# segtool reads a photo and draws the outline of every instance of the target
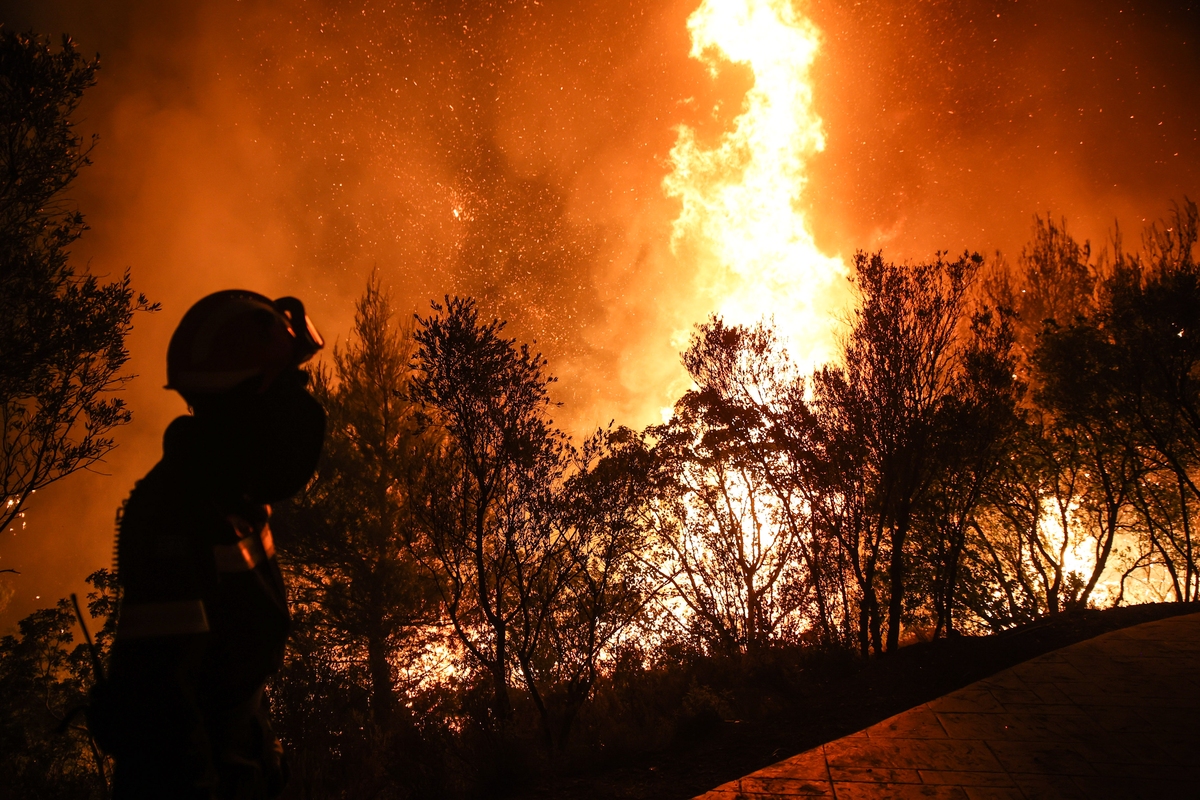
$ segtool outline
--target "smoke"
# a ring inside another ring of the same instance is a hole
[[[814,162],[812,177],[817,239],[831,247],[881,248],[896,258],[922,258],[937,249],[1017,252],[1029,236],[1033,214],[1066,215],[1072,233],[1103,247],[1118,218],[1134,244],[1143,226],[1168,212],[1170,200],[1200,191],[1199,110],[1190,98],[1200,76],[1200,13],[1181,4],[1097,2],[844,3],[815,2],[811,16],[826,33],[826,48],[815,67],[817,106],[825,121],[829,145],[823,157]]]
[[[576,433],[611,419],[637,425],[652,421],[687,385],[677,362],[679,335],[711,309],[692,267],[670,253],[671,224],[679,209],[661,190],[678,125],[689,125],[700,142],[715,141],[739,111],[750,79],[745,68],[724,68],[715,80],[692,58],[685,21],[699,1],[355,2],[264,0],[178,3],[33,0],[0,5],[0,20],[11,27],[74,36],[85,52],[101,52],[100,83],[85,100],[81,130],[101,134],[100,146],[72,194],[92,225],[74,255],[99,275],[132,271],[135,286],[165,306],[160,314],[138,318],[130,343],[135,380],[125,394],[136,415],[100,475],[76,475],[39,494],[28,510],[28,528],[0,545],[0,564],[23,572],[0,577],[15,595],[0,615],[4,625],[78,587],[84,574],[109,562],[114,512],[134,482],[158,460],[162,429],[184,406],[163,386],[166,341],[187,306],[209,291],[235,286],[303,298],[328,339],[344,337],[368,273],[377,268],[404,314],[450,292],[476,295],[486,312],[511,320],[510,335],[536,341],[559,377],[560,423]],[[1195,15],[1164,3],[1135,11],[1114,3],[947,2],[875,4],[811,0],[797,4],[822,33],[812,70],[815,107],[824,124],[827,149],[812,159],[802,205],[820,251],[834,257],[880,247],[897,259],[925,257],[937,249],[1017,252],[1036,212],[1066,215],[1075,234],[1101,242],[1117,217],[1132,232],[1200,184],[1199,109],[1188,94],[1200,76]]]

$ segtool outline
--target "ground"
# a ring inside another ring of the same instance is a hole
[[[1113,631],[1172,616],[1200,612],[1200,603],[1143,605],[1116,609],[1066,612],[998,635],[940,640],[906,647],[891,655],[860,664],[849,663],[837,669],[811,670],[808,679],[789,681],[785,696],[776,695],[775,707],[751,719],[721,721],[708,727],[696,726],[683,730],[669,746],[630,763],[562,775],[528,788],[519,796],[530,798],[639,798],[668,800],[690,798],[812,748],[849,735],[1038,656]]]
[[[1200,766],[1200,732],[1195,725],[1200,709],[1200,685],[1195,664],[1200,653],[1200,613],[1153,621],[1118,630],[1048,653],[899,714],[856,733],[812,749],[709,791],[698,800],[785,800],[834,796],[840,800],[1043,800],[1122,800],[1196,797]]]

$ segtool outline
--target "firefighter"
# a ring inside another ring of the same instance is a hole
[[[175,419],[165,430],[162,459],[134,488],[119,517],[116,557],[122,595],[108,681],[94,694],[88,720],[99,743],[115,757],[114,798],[270,798],[280,795],[287,778],[282,749],[269,724],[263,697],[264,684],[282,665],[289,626],[287,599],[269,527],[270,504],[295,494],[311,479],[322,449],[325,413],[306,388],[308,376],[301,368],[324,344],[296,298],[271,299],[249,291],[229,290],[206,296],[187,312],[170,341],[167,358],[168,387],[184,397],[192,413]]]

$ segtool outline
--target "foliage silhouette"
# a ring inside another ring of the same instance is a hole
[[[63,196],[81,169],[89,164],[95,137],[85,146],[71,119],[85,91],[94,84],[99,59],[84,60],[68,37],[56,53],[46,40],[0,28],[0,365],[0,414],[5,429],[0,464],[0,530],[7,530],[20,515],[32,493],[76,471],[94,466],[115,446],[111,431],[132,418],[122,399],[113,395],[133,376],[121,374],[129,355],[124,343],[135,311],[152,311],[159,307],[132,290],[128,272],[119,280],[104,284],[94,275],[78,273],[69,262],[69,248],[87,229],[82,215]]]
[[[281,732],[297,751],[295,759],[309,781],[370,793],[371,787],[397,782],[426,787],[438,784],[436,761],[422,758],[420,723],[401,700],[421,678],[419,672],[397,666],[416,662],[428,651],[438,618],[433,588],[409,552],[413,524],[405,493],[398,490],[429,447],[417,429],[415,405],[406,397],[412,351],[411,327],[398,323],[389,297],[373,274],[356,308],[354,327],[346,345],[333,349],[332,366],[315,370],[311,389],[328,414],[326,444],[316,477],[300,497],[281,508],[274,522],[280,531],[281,556],[291,582],[295,625],[291,655],[272,696],[284,725]],[[343,692],[353,686],[360,716],[321,723],[306,719],[313,698],[328,691]],[[387,753],[389,757],[365,759],[354,765],[331,763],[329,753],[350,750],[349,742],[372,753]]]
[[[80,717],[75,717],[65,733],[58,730],[64,719],[85,703],[87,691],[95,683],[90,654],[81,639],[77,644],[73,631],[77,625],[70,601],[63,598],[53,608],[39,609],[19,622],[17,634],[0,638],[0,768],[6,778],[0,784],[0,798],[107,798],[112,765],[98,751]],[[94,589],[88,595],[89,616],[102,622],[94,638],[102,656],[106,656],[115,630],[117,594],[116,577],[103,568],[88,576],[87,581]]]

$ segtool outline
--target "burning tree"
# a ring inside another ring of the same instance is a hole
[[[780,633],[796,637],[812,605],[817,629],[827,641],[832,627],[821,540],[814,536],[808,494],[806,443],[813,431],[813,415],[804,401],[804,381],[796,372],[771,327],[763,322],[754,327],[728,326],[717,317],[698,328],[682,360],[697,387],[678,401],[671,422],[652,430],[659,442],[654,452],[661,462],[661,501],[669,511],[656,534],[664,546],[666,575],[688,609],[696,633],[714,649],[727,652],[753,652],[766,648]]]
[[[1197,417],[1200,400],[1194,327],[1200,308],[1200,273],[1195,260],[1198,212],[1190,201],[1176,208],[1172,218],[1147,229],[1142,254],[1123,253],[1118,236],[1111,268],[1097,269],[1097,292],[1089,313],[1046,324],[1033,359],[1039,382],[1039,400],[1077,449],[1084,476],[1079,485],[1075,516],[1091,543],[1076,604],[1086,603],[1109,564],[1109,556],[1122,540],[1140,539],[1138,555],[1125,568],[1118,593],[1132,572],[1159,569],[1167,575],[1168,592],[1180,601],[1196,597],[1197,571],[1192,528],[1198,500],[1196,472],[1200,465]]]
[[[348,343],[334,350],[332,367],[315,370],[312,390],[328,413],[326,444],[316,478],[301,496],[281,508],[275,519],[283,561],[292,584],[295,629],[291,654],[273,698],[290,724],[284,732],[297,745],[309,780],[355,785],[362,791],[400,775],[406,783],[420,782],[419,741],[408,704],[422,676],[419,670],[403,668],[418,663],[431,644],[439,617],[432,585],[411,555],[412,517],[405,488],[408,476],[428,448],[416,425],[417,406],[405,396],[412,369],[412,327],[397,323],[389,297],[373,275],[356,307],[354,327]],[[374,770],[339,776],[326,759],[330,751],[353,747],[391,756],[372,760]],[[337,709],[318,704],[319,713],[313,713],[313,698],[327,693],[352,694],[355,717],[349,720]]]
[[[557,534],[563,543],[561,554],[565,579],[536,658],[528,659],[521,666],[534,689],[546,739],[552,750],[564,748],[576,718],[602,674],[611,649],[620,645],[624,636],[642,622],[647,604],[657,595],[658,586],[645,560],[646,514],[653,457],[643,438],[627,428],[599,430],[573,452],[568,472],[557,493]],[[540,686],[546,686],[547,701],[542,703]]]
[[[1110,367],[1108,389],[1118,397],[1118,418],[1129,439],[1144,457],[1147,476],[1134,493],[1133,504],[1140,519],[1144,549],[1139,562],[1158,564],[1168,575],[1171,596],[1184,603],[1200,597],[1200,582],[1195,525],[1200,496],[1197,473],[1200,468],[1200,349],[1195,322],[1200,318],[1200,266],[1196,258],[1196,244],[1200,236],[1200,214],[1195,203],[1187,200],[1168,220],[1147,230],[1143,257],[1119,253],[1111,278],[1104,282],[1100,317]]]
[[[537,713],[547,749],[553,753],[564,745],[575,718],[596,683],[605,649],[637,619],[652,589],[642,565],[642,529],[638,526],[649,456],[629,430],[599,431],[577,452],[551,422],[545,359],[502,335],[504,322],[481,323],[473,300],[454,298],[434,307],[435,314],[420,320],[415,336],[417,374],[411,384],[411,397],[422,404],[430,447],[408,485],[413,518],[421,535],[412,547],[435,580],[445,614],[465,652],[486,673],[491,685],[493,723],[503,728],[514,710],[509,686],[516,675]]]
[[[1012,371],[1030,391],[1023,392],[1016,409],[1017,421],[1008,455],[986,487],[978,518],[970,531],[964,554],[963,610],[997,630],[1075,605],[1083,585],[1073,553],[1083,536],[1073,512],[1084,486],[1086,469],[1079,442],[1044,403],[1040,388],[1053,378],[1040,369],[1035,358],[1048,330],[1084,319],[1092,313],[1097,272],[1088,243],[1080,245],[1067,232],[1065,221],[1035,218],[1032,240],[1021,251],[1015,271],[1004,260],[997,260],[983,285],[985,299],[996,309],[1011,310],[1014,359]]]
[[[561,474],[567,453],[564,438],[550,423],[548,388],[553,379],[544,373],[545,360],[502,335],[503,322],[481,323],[473,300],[448,297],[445,305],[433,305],[434,314],[420,319],[416,333],[418,374],[412,384],[412,398],[422,404],[435,445],[411,485],[414,515],[423,535],[418,555],[435,577],[445,612],[464,648],[491,678],[495,722],[504,724],[512,712],[508,678],[516,665],[529,677],[527,666],[549,624],[553,603],[566,581],[561,540],[553,537],[553,487]]]

